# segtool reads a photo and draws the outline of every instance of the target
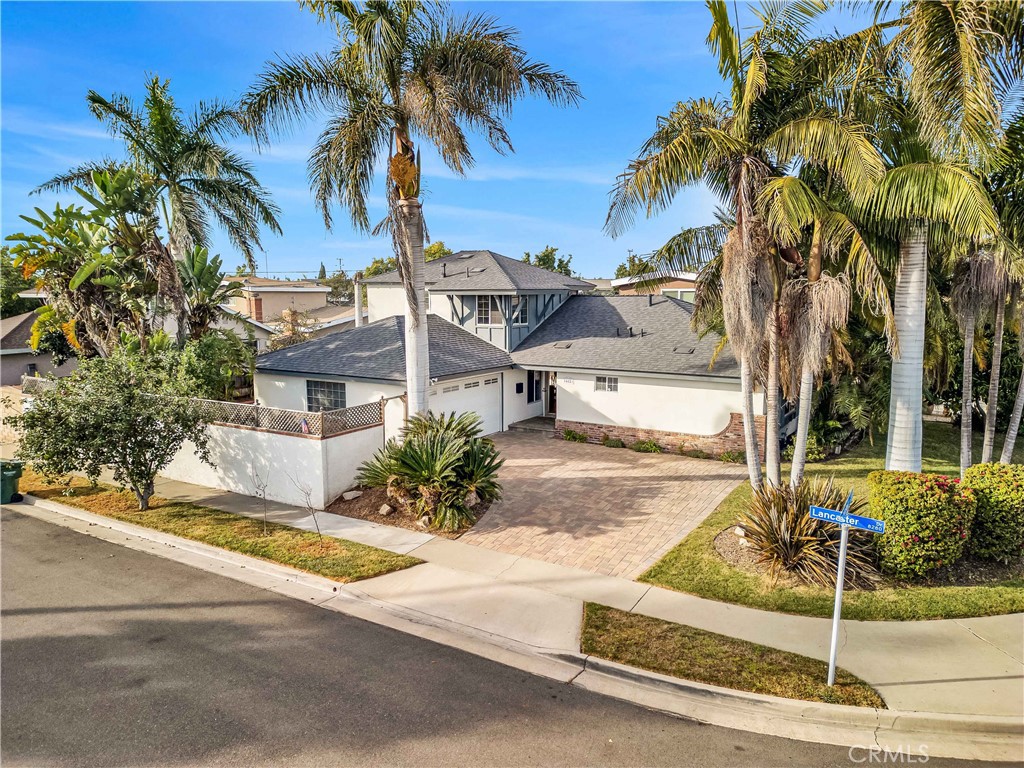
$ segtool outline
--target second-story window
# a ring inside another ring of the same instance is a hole
[[[482,295],[478,295],[477,300],[476,321],[477,325],[501,325],[503,321],[497,296]]]
[[[528,317],[528,296],[514,296],[511,300],[511,310],[512,324],[515,326],[525,326],[529,324]]]

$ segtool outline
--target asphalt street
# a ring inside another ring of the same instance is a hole
[[[848,749],[772,738],[680,720],[528,674],[465,653],[26,517],[11,507],[2,514],[2,762],[4,766],[345,766],[853,766]],[[931,759],[928,766],[953,765],[952,761]]]

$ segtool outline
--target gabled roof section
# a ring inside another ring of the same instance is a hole
[[[26,349],[30,347],[31,329],[38,315],[34,312],[28,312],[22,314],[0,319],[0,349],[9,351]]]
[[[739,377],[739,367],[729,350],[723,350],[711,371],[709,366],[721,337],[710,333],[702,339],[691,328],[692,304],[665,296],[572,296],[517,347],[511,356],[517,365],[555,370],[581,369],[692,376]]]
[[[474,251],[463,251],[428,262],[425,266],[425,282],[429,290],[436,293],[481,291],[485,292],[589,290],[595,287],[590,283],[544,269],[486,250]],[[397,270],[365,279],[364,283],[375,284],[400,283]]]
[[[367,325],[333,334],[258,356],[256,362],[257,372],[275,372],[313,376],[330,376],[376,380],[405,383],[404,317],[392,316]],[[469,332],[431,313],[428,317],[428,340],[430,377],[438,379],[513,366],[507,353]]]

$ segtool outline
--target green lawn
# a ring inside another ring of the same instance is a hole
[[[800,700],[884,708],[884,702],[871,686],[842,669],[837,670],[836,685],[830,689],[826,684],[828,663],[691,627],[623,611],[588,602],[585,606],[581,643],[582,652],[602,658],[672,676],[716,686]]]
[[[738,570],[723,560],[714,548],[714,539],[722,530],[735,523],[738,511],[746,507],[750,494],[749,484],[744,483],[728,496],[705,521],[662,559],[640,577],[641,581],[708,598],[772,611],[822,617],[832,616],[834,590],[818,587],[772,587],[767,578]],[[1018,572],[1013,578],[978,586],[887,586],[871,591],[847,591],[844,597],[843,616],[848,619],[869,620],[917,620],[943,618],[956,618],[1024,612],[1024,572]],[[867,496],[867,473],[884,466],[885,442],[879,441],[873,446],[866,442],[855,449],[829,462],[809,465],[808,474],[834,475],[839,485],[851,488],[860,499]],[[924,427],[924,471],[957,475],[959,471],[959,433],[952,425],[929,422]],[[1018,445],[1014,461],[1024,461],[1024,447]],[[975,449],[980,456],[980,434]]]
[[[98,514],[295,568],[344,583],[370,578],[419,564],[421,560],[357,543],[328,536],[321,538],[315,533],[273,523],[266,523],[266,533],[263,521],[193,504],[152,497],[150,510],[139,511],[133,494],[102,485],[92,486],[85,479],[75,478],[71,481],[71,495],[64,495],[62,486],[46,485],[40,476],[26,468],[19,484],[20,492],[74,506]]]

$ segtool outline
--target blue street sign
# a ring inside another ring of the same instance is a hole
[[[850,514],[847,510],[849,506],[849,498],[846,507],[843,511],[832,510],[814,505],[810,506],[809,514],[811,518],[818,519],[867,531],[872,533],[881,534],[885,532],[885,521]]]

